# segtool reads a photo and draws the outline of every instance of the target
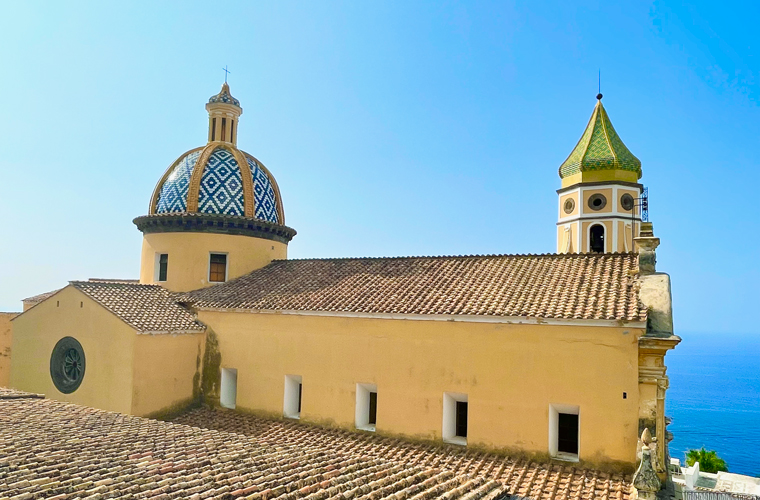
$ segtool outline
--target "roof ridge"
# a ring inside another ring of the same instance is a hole
[[[275,259],[271,262],[284,262],[293,261],[297,262],[310,261],[348,261],[371,260],[442,259],[467,259],[476,258],[480,259],[508,257],[517,258],[602,258],[620,256],[637,256],[637,252],[630,251],[626,252],[590,253],[540,253],[535,254],[531,253],[523,254],[471,254],[449,255],[424,255],[392,256],[368,257],[370,256],[358,257],[322,257]]]
[[[140,287],[138,286],[147,287],[156,287],[160,288],[165,289],[164,287],[155,283],[130,282],[117,280],[112,281],[98,280],[100,281],[78,280],[72,280],[68,283],[75,286],[79,284],[94,285],[120,285],[131,286]]]

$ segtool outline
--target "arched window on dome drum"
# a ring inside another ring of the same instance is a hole
[[[597,253],[604,253],[605,249],[605,229],[603,225],[597,224],[590,227],[589,237],[590,237],[589,241],[590,251]]]
[[[221,121],[221,140],[223,141],[227,141],[226,130],[226,118],[222,118]]]
[[[234,127],[235,123],[233,118],[230,123],[230,141],[228,142],[234,142]]]
[[[211,141],[214,141],[215,139],[216,125],[216,118],[213,118],[212,120],[211,135]]]

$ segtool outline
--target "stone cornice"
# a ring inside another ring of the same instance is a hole
[[[174,213],[170,214],[156,214],[137,217],[132,221],[143,234],[155,233],[176,232],[201,232],[248,236],[272,240],[287,244],[296,234],[295,230],[284,225],[276,224],[253,218],[237,216],[195,213]]]

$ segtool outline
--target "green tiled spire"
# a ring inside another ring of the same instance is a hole
[[[642,174],[640,160],[631,153],[622,141],[614,129],[605,109],[602,104],[600,96],[588,124],[581,138],[570,155],[559,168],[559,176],[563,178],[582,172],[598,170],[623,170],[636,172],[639,179]]]

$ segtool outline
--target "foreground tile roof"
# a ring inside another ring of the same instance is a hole
[[[439,315],[474,315],[485,316],[642,321],[646,319],[646,310],[638,299],[637,254],[549,254],[545,255],[525,255],[289,260],[276,261],[265,267],[232,281],[186,294],[183,299],[201,308]]]
[[[146,419],[44,399],[0,399],[0,500],[45,498],[49,500],[126,498],[135,499],[262,499],[273,500],[362,499],[469,499],[498,500],[508,496],[503,483],[481,477],[429,466],[407,464],[375,456],[360,456],[350,450],[316,441],[305,441],[297,445],[277,444],[251,436]]]
[[[447,472],[459,477],[463,475],[479,478],[484,481],[498,481],[515,498],[539,500],[560,500],[593,499],[632,500],[632,479],[629,475],[615,474],[563,465],[548,464],[507,457],[451,446],[414,443],[364,432],[353,432],[341,429],[327,429],[291,421],[273,420],[226,410],[193,409],[172,420],[177,423],[256,437],[260,442],[274,445],[315,446],[333,453],[338,451],[367,459],[382,459],[406,468],[434,469]]]
[[[201,322],[196,321],[192,313],[177,303],[177,294],[157,285],[143,284],[120,281],[72,281],[70,285],[84,293],[138,331],[144,333],[182,333],[201,332],[205,330],[205,326]]]

